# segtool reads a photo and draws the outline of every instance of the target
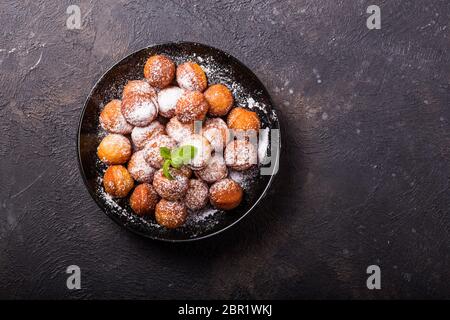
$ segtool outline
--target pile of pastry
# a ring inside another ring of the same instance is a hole
[[[99,119],[101,126],[107,133],[98,146],[97,153],[100,160],[108,165],[103,177],[104,191],[114,198],[122,198],[129,197],[129,205],[137,215],[153,215],[159,225],[169,228],[177,228],[184,224],[189,214],[202,209],[209,203],[217,209],[228,210],[236,208],[242,201],[244,192],[240,184],[229,177],[229,170],[245,171],[257,164],[257,148],[253,137],[257,137],[261,124],[257,113],[242,107],[235,107],[232,93],[226,85],[219,83],[208,85],[208,79],[202,67],[194,62],[190,61],[177,65],[166,55],[153,55],[146,61],[143,72],[143,79],[129,80],[123,88],[121,100],[116,99],[107,103],[101,111]]]

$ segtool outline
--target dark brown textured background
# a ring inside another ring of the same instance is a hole
[[[314,0],[284,1],[3,1],[0,5],[0,298],[409,298],[450,298],[450,218],[449,214],[450,140],[449,35],[450,5],[449,1],[336,1]],[[195,243],[176,245],[142,239],[122,229],[104,215],[87,193],[78,170],[76,154],[76,132],[82,105],[92,86],[105,70],[127,54],[151,44],[179,40],[205,43],[225,50],[249,66],[267,87],[281,115],[284,133],[280,176],[263,205],[232,230],[211,239]],[[366,288],[366,267],[378,263],[382,273],[382,291],[371,291]],[[67,291],[65,268],[73,263],[81,267],[82,290]],[[369,31],[366,27],[366,9],[371,3],[381,6],[382,30]],[[69,4],[80,4],[83,20],[82,30],[68,30],[66,9]]]

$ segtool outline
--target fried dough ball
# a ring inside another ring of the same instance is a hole
[[[167,87],[173,80],[175,76],[175,70],[176,68],[174,63],[171,59],[166,56],[162,55],[154,55],[149,58],[146,62],[144,68],[144,76],[147,80],[151,86],[161,89]]]
[[[170,118],[174,117],[177,103],[179,99],[183,94],[184,90],[180,88],[175,86],[165,88],[158,93],[158,98],[159,112],[163,117]]]
[[[229,128],[236,130],[253,130],[257,132],[260,129],[261,123],[257,113],[240,107],[237,107],[232,109],[228,115],[227,122]]]
[[[202,93],[198,91],[185,91],[183,95],[179,99],[177,103],[175,113],[179,121],[183,123],[190,123],[194,121],[203,121],[208,111],[209,107],[208,103]]]
[[[100,160],[105,163],[109,165],[122,164],[126,163],[130,158],[132,151],[131,144],[128,138],[122,135],[118,134],[109,134],[103,138],[99,145],[97,149],[97,154]]]
[[[227,114],[230,110],[233,105],[234,100],[231,92],[225,85],[221,84],[214,84],[209,87],[204,93],[205,98],[210,106],[209,110],[209,114],[213,116],[223,116]]]
[[[186,62],[178,66],[176,73],[176,78],[178,85],[182,88],[186,90],[203,92],[207,87],[207,78],[205,73],[201,67],[197,64],[193,62]]]
[[[153,122],[148,125],[149,126],[141,127],[134,127],[131,133],[131,138],[134,145],[138,150],[144,148],[145,144],[153,138],[160,134],[164,134],[165,129],[164,128],[164,127],[161,123],[157,121],[153,121]]]
[[[211,157],[212,152],[212,148],[209,142],[206,138],[201,135],[197,134],[192,134],[180,143],[180,147],[187,146],[192,146],[196,148],[196,153],[194,157],[187,164],[190,168],[194,170],[198,170],[204,168],[208,163]]]
[[[227,177],[228,173],[228,170],[223,158],[219,156],[215,155],[209,161],[206,167],[202,169],[195,172],[195,175],[202,180],[210,184]]]
[[[194,127],[193,123],[182,123],[175,117],[174,117],[170,119],[170,120],[166,125],[166,131],[169,136],[173,139],[179,143],[180,142],[187,137],[194,133]]]
[[[141,127],[149,125],[158,115],[158,108],[156,99],[155,95],[142,94],[138,93],[134,93],[125,96],[122,101],[121,110],[123,115],[127,121],[132,125]]]
[[[226,146],[225,153],[225,163],[233,169],[239,171],[247,170],[257,163],[257,150],[253,144],[249,141],[244,139],[245,140],[236,140],[232,141]]]
[[[166,147],[170,149],[175,148],[177,144],[175,140],[164,134],[159,134],[148,141],[146,145],[143,150],[144,150],[144,156],[146,161],[153,167],[158,169],[162,167],[164,163],[164,159],[162,157],[160,153],[160,147]]]
[[[179,170],[188,178],[191,178],[193,170],[188,167],[189,166],[183,165],[182,165]]]
[[[222,153],[224,149],[230,138],[230,132],[224,120],[220,118],[212,118],[207,120],[206,121],[203,130],[203,137],[207,138],[213,148],[217,152]]]
[[[170,179],[165,176],[162,169],[159,170],[155,173],[153,181],[153,186],[158,194],[164,199],[173,201],[180,199],[184,197],[188,189],[189,185],[189,179],[179,170],[172,168],[169,169],[171,175],[173,179]]]
[[[139,182],[144,182],[151,183],[153,179],[154,174],[157,170],[151,166],[145,159],[143,150],[141,150],[136,152],[132,155],[130,160],[129,160],[127,168],[133,179]]]
[[[158,203],[159,197],[155,190],[154,190],[153,186],[147,183],[144,183],[137,186],[134,190],[130,197],[129,202],[130,206],[135,213],[139,215],[146,215],[154,211],[157,203]]]
[[[200,180],[194,179],[189,180],[189,187],[186,194],[185,199],[185,204],[187,208],[194,211],[199,210],[203,208],[207,205],[209,197],[208,195],[209,193],[208,187],[206,183]]]
[[[102,128],[109,132],[113,133],[124,134],[128,134],[133,130],[133,126],[127,122],[123,115],[121,111],[121,100],[114,99],[105,105],[104,109],[101,111],[99,119]]]
[[[126,197],[133,187],[134,183],[133,179],[125,167],[121,165],[112,165],[106,169],[103,179],[103,185],[106,192],[110,195],[115,198],[121,198]]]
[[[243,190],[241,186],[236,182],[231,179],[227,178],[219,181],[213,184],[210,188],[210,201],[212,205],[219,209],[226,210],[230,210],[235,208],[241,203],[243,196]]]
[[[143,80],[129,80],[124,87],[122,94],[122,98],[123,98],[132,94],[139,94],[152,96],[156,95],[156,90],[147,82]]]
[[[158,224],[164,227],[171,229],[176,228],[182,226],[185,222],[187,218],[187,210],[185,204],[181,201],[170,201],[165,199],[161,199],[159,203],[156,206],[155,213],[155,217]]]

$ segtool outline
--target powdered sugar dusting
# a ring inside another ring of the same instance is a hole
[[[166,126],[166,131],[169,136],[179,143],[185,139],[187,137],[194,133],[194,128],[192,124],[191,123],[185,124],[181,123],[176,117],[172,117]]]
[[[227,125],[226,125],[225,121],[220,118],[212,118],[207,120],[206,121],[203,130],[203,136],[208,139],[212,147],[216,153],[223,154],[223,151],[230,136],[230,132]]]
[[[172,201],[182,199],[185,195],[189,187],[189,180],[181,171],[171,168],[170,169],[170,173],[173,179],[168,179],[163,173],[162,169],[155,173],[153,182],[153,186],[158,194],[163,198]]]
[[[131,80],[127,82],[127,83],[124,87],[122,96],[125,96],[130,95],[135,93],[143,95],[147,95],[151,96],[156,94],[156,90],[152,87],[151,87],[149,83],[143,80]]]
[[[209,198],[208,192],[209,193],[207,184],[200,180],[194,179],[189,180],[189,186],[184,200],[187,207],[188,208],[195,211],[204,208],[208,202]]]
[[[175,140],[168,136],[164,134],[160,134],[155,136],[148,142],[144,148],[145,156],[146,161],[154,167],[159,169],[163,166],[164,160],[160,153],[160,147],[166,147],[170,149],[175,148],[177,144]]]
[[[248,191],[255,182],[259,175],[259,171],[256,167],[246,171],[240,171],[230,170],[229,173],[229,178],[233,180],[239,184],[245,191]]]
[[[145,127],[134,127],[131,134],[132,141],[135,146],[137,149],[141,149],[145,146],[146,142],[150,141],[152,138],[159,134],[163,134],[164,132],[164,127],[161,123],[157,121],[154,121]]]
[[[178,87],[173,86],[173,87],[166,88],[162,90],[158,93],[158,97],[159,111],[161,115],[165,117],[170,118],[174,116],[177,102],[184,92],[184,90]]]
[[[190,212],[186,224],[188,226],[194,226],[199,224],[200,223],[204,223],[206,222],[213,225],[218,223],[218,220],[215,220],[215,218],[219,213],[223,214],[223,212],[218,210],[214,208],[210,205],[207,205],[206,207],[201,210],[193,212]]]
[[[121,101],[117,99],[114,99],[105,106],[100,114],[100,123],[102,128],[112,133],[128,134],[133,130],[133,126],[128,123],[122,114],[121,109]]]
[[[198,64],[188,61],[178,66],[176,73],[176,79],[179,86],[184,89],[194,91],[204,91],[207,86],[207,79],[204,72],[203,68],[199,68]]]
[[[234,169],[240,171],[249,169],[253,165],[257,164],[257,151],[255,147],[251,142],[244,140],[234,140],[228,144],[225,150],[225,160],[226,164]]]
[[[130,123],[136,126],[145,126],[152,122],[156,117],[158,113],[158,109],[156,101],[154,98],[150,98],[146,95],[140,95],[136,94],[134,95],[126,96],[122,102],[122,112],[126,120]]]
[[[127,169],[133,178],[134,179],[139,182],[144,182],[151,183],[153,179],[154,174],[156,171],[156,169],[149,165],[146,161],[144,156],[144,152],[145,151],[141,150],[134,153],[129,161]]]
[[[195,172],[196,176],[208,183],[213,183],[217,181],[226,177],[228,173],[228,170],[226,166],[222,157],[215,155],[210,160],[205,168]]]

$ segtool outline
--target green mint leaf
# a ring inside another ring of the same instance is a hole
[[[171,152],[172,166],[176,167],[174,168],[179,168],[183,163],[183,149],[181,148],[176,148]]]
[[[170,159],[166,159],[163,165],[163,173],[166,178],[170,180],[173,180],[173,178],[171,174],[170,173],[170,169],[171,161]]]
[[[170,165],[175,168],[178,169],[184,164],[188,164],[195,156],[197,152],[197,148],[193,146],[189,145],[179,147],[172,150],[168,159],[170,159]]]
[[[176,158],[181,158],[182,156],[182,154],[183,150],[179,147],[174,149],[173,149],[171,153],[171,158],[178,159]]]
[[[183,164],[183,163],[182,159],[178,158],[175,158],[171,160],[171,164],[173,168],[179,169]]]
[[[160,147],[160,154],[162,158],[166,160],[170,160],[171,158],[171,152],[169,148],[165,147]]]
[[[181,156],[183,160],[184,163],[188,163],[196,156],[197,152],[197,148],[191,145],[186,145],[179,148],[183,151],[181,151]]]

